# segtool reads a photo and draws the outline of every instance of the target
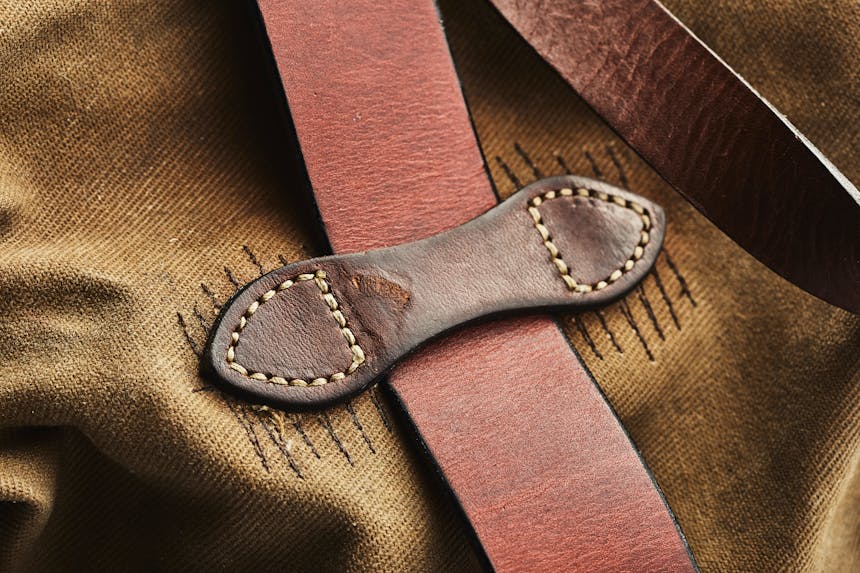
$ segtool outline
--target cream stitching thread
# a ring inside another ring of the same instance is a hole
[[[231,343],[227,350],[226,361],[230,368],[251,379],[282,385],[297,386],[319,386],[343,380],[347,375],[351,374],[365,362],[365,354],[357,342],[331,290],[324,271],[319,270],[312,274],[301,274],[293,279],[286,280],[274,288],[264,293],[250,305],[240,319],[239,325],[233,331],[231,337]],[[316,377],[309,379],[294,378],[289,380],[282,377],[249,370],[235,361],[235,350],[248,319],[266,302],[273,298],[278,293],[285,291],[299,282],[313,280],[321,292],[324,300],[331,314],[347,342],[352,353],[352,364],[344,371],[336,372],[327,377]]]
[[[601,290],[621,278],[623,274],[631,270],[644,253],[644,248],[650,240],[651,221],[647,210],[637,203],[627,200],[622,197],[588,189],[580,188],[573,190],[568,187],[557,191],[551,190],[530,200],[527,209],[533,219],[535,227],[543,240],[544,245],[551,255],[551,259],[569,290],[579,293],[586,293],[596,290]],[[553,242],[548,229],[543,223],[538,207],[545,201],[555,199],[559,197],[574,197],[572,196],[589,197],[630,209],[639,215],[643,225],[639,241],[629,259],[621,266],[604,279],[592,284],[579,284],[569,273],[569,269]]]

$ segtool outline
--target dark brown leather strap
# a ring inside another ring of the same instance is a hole
[[[218,382],[249,396],[255,402],[292,409],[320,408],[344,400],[367,388],[404,356],[443,332],[495,314],[565,307],[570,310],[581,310],[622,297],[648,274],[660,251],[665,227],[663,210],[648,200],[602,182],[574,176],[562,176],[537,181],[471,222],[425,239],[373,251],[316,258],[284,266],[248,284],[222,310],[210,337],[204,362]]]
[[[860,314],[860,192],[807,140],[655,0],[491,0],[511,24],[623,138],[671,184],[730,237],[779,274],[823,300]]]
[[[403,403],[426,446],[463,507],[492,565],[499,571],[600,570],[692,571],[691,557],[663,499],[617,419],[553,320],[543,316],[489,323],[448,336],[403,362],[390,376],[390,387]],[[424,238],[471,220],[496,203],[473,133],[434,4],[430,0],[338,1],[260,0],[260,5],[307,169],[330,241],[336,252],[354,252]]]

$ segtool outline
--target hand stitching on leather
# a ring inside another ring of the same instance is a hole
[[[568,289],[578,293],[586,293],[596,290],[601,290],[621,278],[624,273],[631,270],[644,253],[644,248],[650,240],[649,232],[651,227],[650,217],[646,209],[637,203],[627,200],[622,197],[584,188],[573,190],[569,188],[564,188],[557,191],[553,189],[531,199],[528,203],[527,210],[533,219],[535,227],[541,236],[544,244]],[[641,218],[643,224],[640,239],[629,259],[619,268],[615,270],[606,278],[591,284],[580,284],[570,275],[568,266],[563,259],[558,249],[553,242],[548,229],[543,223],[538,207],[545,201],[563,197],[575,197],[573,196],[589,197],[632,210]]]
[[[232,332],[230,345],[227,350],[226,361],[232,369],[242,375],[252,379],[275,384],[294,386],[319,386],[342,380],[351,374],[365,362],[365,355],[348,325],[345,317],[339,309],[339,305],[331,290],[324,271],[318,269],[315,274],[306,273],[282,282],[276,287],[265,292],[253,302],[243,314],[238,325]],[[278,294],[287,290],[297,283],[313,279],[321,292],[331,314],[348,344],[352,355],[352,361],[349,367],[344,371],[338,371],[326,377],[316,377],[309,379],[296,378],[288,379],[280,376],[250,371],[235,361],[235,350],[248,319],[265,303]]]

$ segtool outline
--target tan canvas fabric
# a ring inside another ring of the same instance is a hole
[[[196,356],[219,306],[242,283],[280,264],[322,252],[314,239],[315,216],[297,196],[297,176],[284,166],[284,137],[246,14],[237,3],[171,2],[0,2],[0,477],[0,570],[228,570],[467,571],[479,567],[456,510],[416,452],[407,428],[378,389],[327,412],[289,415],[243,403],[207,386],[198,374]],[[641,288],[610,308],[563,320],[569,336],[638,444],[674,510],[704,571],[853,571],[860,568],[860,320],[798,291],[754,261],[686,204],[625,146],[480,2],[447,0],[441,4],[454,54],[492,176],[503,196],[536,176],[570,170],[620,182],[666,206],[669,222],[666,252]],[[817,7],[798,2],[672,0],[667,4],[809,135],[854,182],[860,180],[860,8],[848,0]]]

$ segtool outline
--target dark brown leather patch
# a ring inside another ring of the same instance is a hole
[[[553,242],[562,254],[570,269],[570,274],[578,283],[595,284],[607,277],[605,270],[607,266],[613,269],[622,269],[635,247],[631,247],[631,238],[639,236],[640,242],[643,229],[641,215],[629,207],[591,197],[573,196],[544,202],[539,208],[542,219],[553,238]],[[577,233],[554,232],[554,229],[577,229]],[[601,264],[585,266],[585,262]]]
[[[207,346],[204,365],[219,383],[252,397],[254,401],[292,409],[322,407],[363,390],[402,357],[426,341],[461,324],[504,312],[564,307],[585,308],[621,297],[646,275],[657,257],[664,234],[664,214],[658,206],[629,192],[586,178],[563,176],[538,181],[471,222],[424,240],[367,252],[318,258],[282,267],[250,283],[224,307]]]
[[[246,326],[242,329],[234,347],[234,361],[252,372],[266,372],[277,373],[289,380],[301,378],[311,380],[321,377],[329,378],[335,372],[347,370],[352,360],[351,351],[328,307],[319,296],[321,292],[315,280],[294,281],[292,288],[278,290],[269,300],[262,302],[251,316],[246,317]],[[272,336],[271,325],[278,325],[279,331],[278,339],[286,338],[290,340],[290,354],[272,352]]]

